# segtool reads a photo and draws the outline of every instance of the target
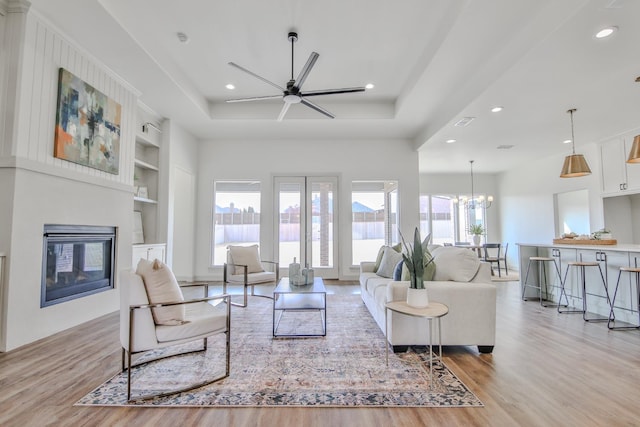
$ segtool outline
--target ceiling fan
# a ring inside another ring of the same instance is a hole
[[[300,103],[321,113],[330,118],[336,118],[333,114],[316,104],[308,100],[307,97],[325,95],[357,92],[361,92],[365,91],[365,87],[359,87],[332,89],[309,91],[302,91],[302,86],[318,58],[319,54],[313,51],[296,79],[294,79],[294,44],[298,39],[298,34],[295,32],[288,32],[288,39],[291,43],[291,78],[286,84],[286,89],[230,61],[230,65],[280,90],[283,94],[265,96],[235,99],[230,99],[225,102],[232,103],[276,99],[280,98],[284,101],[284,105],[278,117],[278,122],[283,119],[291,105]]]

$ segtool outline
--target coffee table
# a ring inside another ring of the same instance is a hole
[[[322,278],[316,277],[312,284],[298,286],[290,284],[288,277],[283,277],[278,284],[273,293],[273,337],[303,337],[326,336],[326,290]],[[278,328],[283,315],[291,311],[319,311],[322,324],[322,334],[312,333],[307,334],[301,333],[279,333]]]
[[[446,305],[441,303],[430,301],[428,306],[424,308],[417,308],[410,306],[404,301],[392,301],[385,304],[385,341],[388,334],[387,328],[388,323],[387,314],[389,310],[408,316],[425,318],[428,320],[429,348],[429,361],[430,365],[429,378],[429,388],[433,388],[433,354],[432,350],[433,340],[433,335],[432,320],[437,319],[439,354],[439,358],[442,359],[441,330],[440,319],[447,314],[449,309]],[[388,367],[389,344],[390,343],[386,342],[386,362]]]

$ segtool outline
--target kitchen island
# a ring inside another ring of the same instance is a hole
[[[620,267],[634,267],[640,265],[640,245],[634,244],[599,245],[591,241],[580,243],[580,240],[575,240],[575,244],[564,244],[552,243],[544,244],[518,243],[519,257],[520,285],[523,289],[529,258],[533,256],[553,257],[558,265],[563,281],[566,277],[565,289],[568,296],[570,306],[577,307],[582,307],[582,292],[576,271],[571,271],[567,274],[567,263],[575,261],[595,261],[600,264],[609,293],[612,299]],[[620,279],[620,284],[615,303],[616,320],[632,323],[637,322],[637,305],[638,297],[636,293],[635,278],[631,275],[623,273]],[[589,298],[589,311],[603,316],[609,316],[609,306],[601,283],[602,279],[597,269],[589,269],[586,276],[586,287]],[[561,284],[552,268],[547,268],[546,275],[549,284],[548,289],[548,294],[542,296],[551,301],[558,302]],[[538,269],[532,267],[529,273],[528,284],[540,283]],[[537,298],[537,291],[528,287],[525,296],[529,298]]]

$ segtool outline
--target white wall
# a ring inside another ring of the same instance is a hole
[[[163,125],[163,131],[170,137],[163,141],[162,154],[163,170],[169,171],[166,184],[168,197],[167,223],[167,261],[172,267],[174,273],[179,280],[193,280],[195,263],[194,253],[196,242],[195,238],[196,228],[196,186],[198,170],[198,148],[199,144],[195,137],[181,127],[167,119]],[[161,193],[164,187],[161,183]]]
[[[7,112],[0,150],[0,176],[3,180],[1,202],[7,202],[0,211],[0,237],[10,239],[0,243],[0,249],[8,253],[3,314],[4,342],[0,343],[0,351],[7,351],[119,309],[118,289],[107,291],[40,309],[40,302],[43,225],[47,223],[117,226],[117,265],[129,266],[131,256],[134,135],[137,93],[88,54],[75,45],[38,15],[25,11],[6,14],[7,32],[1,52],[10,52],[12,72],[7,74],[6,87],[15,89],[15,96],[1,100]],[[59,66],[65,68],[122,105],[119,175],[114,175],[54,158],[53,151]],[[14,188],[3,188],[11,181]]]
[[[598,151],[596,144],[581,145],[578,151],[584,154],[592,171],[591,175],[578,178],[559,178],[565,155],[558,155],[530,161],[502,174],[498,178],[502,239],[507,242],[543,244],[550,244],[555,236],[554,194],[564,192],[585,189],[589,191],[589,214],[591,232],[602,228],[604,223],[600,178],[601,174]],[[510,253],[510,265],[517,265],[516,260],[517,250]]]
[[[273,187],[272,180],[274,175],[338,175],[339,206],[351,206],[351,182],[355,180],[399,180],[400,220],[404,235],[411,235],[419,220],[419,195],[418,154],[412,147],[410,141],[362,141],[358,140],[326,141],[286,141],[227,141],[201,142],[199,153],[197,207],[196,263],[195,272],[197,279],[221,278],[221,269],[210,269],[213,208],[213,183],[217,180],[248,179],[262,182],[261,212],[263,216],[261,223],[261,253],[266,260],[273,254]],[[355,278],[359,269],[351,267],[351,209],[341,209],[339,215],[340,261],[339,270],[340,278]]]

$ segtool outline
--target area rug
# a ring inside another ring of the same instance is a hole
[[[434,384],[429,388],[429,353],[423,349],[411,350],[404,353],[390,353],[388,367],[385,361],[385,338],[358,295],[327,295],[327,337],[273,339],[272,334],[272,300],[251,296],[247,309],[232,307],[231,375],[218,382],[192,391],[161,398],[126,403],[126,374],[119,373],[82,398],[76,405],[121,406],[265,407],[282,406],[336,407],[462,407],[483,406],[481,401],[439,360],[434,359]],[[194,383],[203,378],[214,378],[224,367],[223,339],[210,337],[207,351],[185,356],[178,356],[149,364],[133,371],[132,395],[171,388],[182,383]],[[321,318],[319,312],[286,312],[279,327],[291,332],[310,333],[321,331]]]

